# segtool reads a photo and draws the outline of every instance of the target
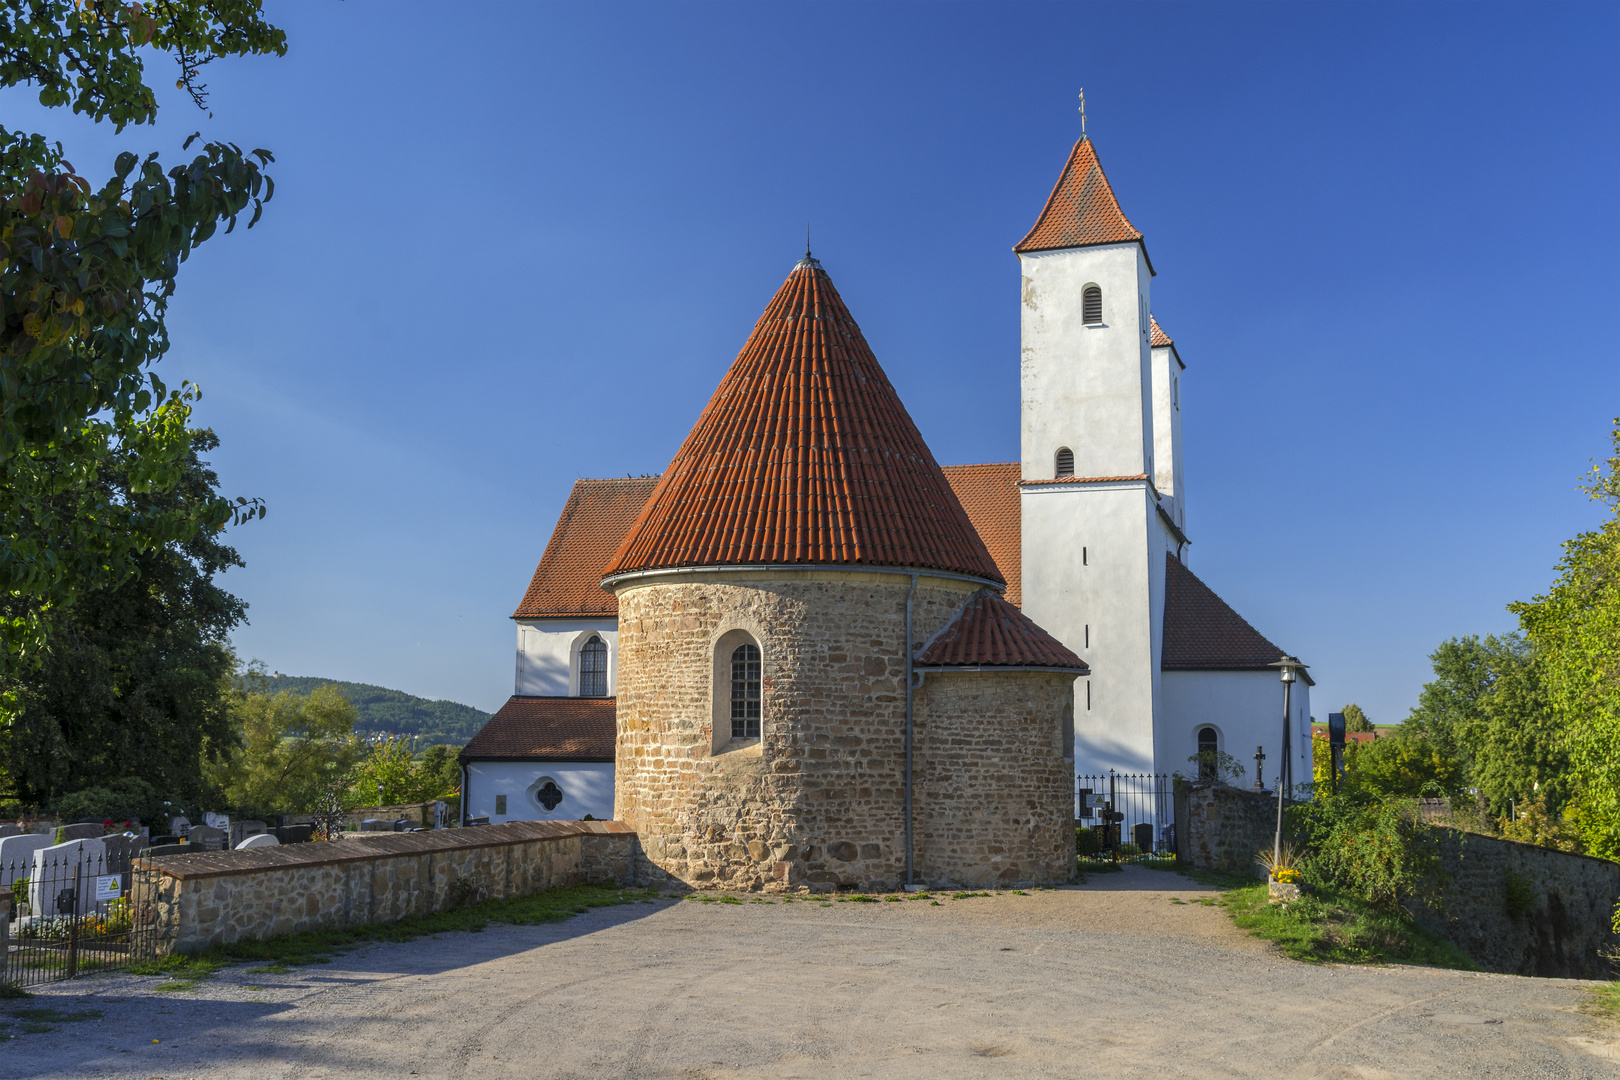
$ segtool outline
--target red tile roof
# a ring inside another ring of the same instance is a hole
[[[616,703],[610,698],[513,697],[508,700],[460,752],[461,760],[542,760],[611,762],[615,760]]]
[[[808,256],[796,266],[769,305],[660,482],[637,522],[604,570],[604,575],[677,567],[774,564],[903,566],[956,572],[1001,582],[1000,573],[824,269]]]
[[[1264,669],[1284,656],[1283,651],[1251,626],[1173,555],[1167,555],[1166,589],[1161,670]]]
[[[600,587],[603,569],[641,512],[657,482],[657,478],[577,479],[524,597],[512,618],[559,616],[617,616],[618,598]]]
[[[1157,322],[1156,317],[1150,314],[1151,332],[1151,347],[1166,347],[1173,346],[1174,342],[1161,328]]]
[[[1015,605],[1021,604],[1021,514],[1019,488],[1021,466],[1017,463],[942,466],[942,470],[977,533],[983,541],[1007,585],[1004,599]]]
[[[1048,667],[1090,673],[1086,663],[1055,639],[1017,608],[986,589],[977,594],[951,622],[924,647],[916,662],[923,667],[983,666],[992,667]]]
[[[1098,160],[1094,144],[1083,136],[1076,144],[1035,225],[1013,250],[1020,253],[1134,241],[1142,242],[1143,236],[1124,215]]]

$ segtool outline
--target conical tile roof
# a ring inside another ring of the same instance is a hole
[[[771,564],[897,566],[957,572],[1001,583],[1003,578],[820,262],[806,256],[793,270],[767,308],[602,576],[679,567]]]
[[[1035,225],[1013,250],[1020,253],[1143,240],[1143,235],[1124,215],[1100,164],[1093,143],[1083,136],[1076,144]]]

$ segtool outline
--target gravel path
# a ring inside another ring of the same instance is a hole
[[[1198,902],[1214,895],[1175,874],[1132,868],[1076,888],[1017,895],[862,904],[664,901],[598,910],[549,927],[500,927],[365,949],[282,976],[238,966],[184,993],[156,992],[157,979],[116,976],[59,984],[5,1008],[100,1009],[103,1018],[16,1037],[0,1048],[0,1076],[83,1078],[469,1077],[474,1078],[991,1077],[1407,1078],[1412,1077],[1620,1077],[1620,1026],[1579,1012],[1590,984],[1410,968],[1322,967],[1291,962],[1234,929],[1222,911]]]

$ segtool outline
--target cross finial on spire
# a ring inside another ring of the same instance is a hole
[[[1082,127],[1082,140],[1087,139],[1086,130],[1085,101],[1083,88],[1081,88],[1079,94],[1079,111]]]
[[[807,221],[806,230],[806,248],[805,259],[811,259],[810,225]]]

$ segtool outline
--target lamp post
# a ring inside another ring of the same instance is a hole
[[[1281,856],[1281,840],[1283,821],[1284,798],[1291,779],[1290,727],[1291,723],[1291,689],[1299,674],[1306,666],[1293,657],[1285,655],[1269,666],[1278,668],[1284,691],[1283,712],[1282,758],[1279,763],[1277,784],[1278,794],[1276,826],[1274,846],[1273,875]]]

